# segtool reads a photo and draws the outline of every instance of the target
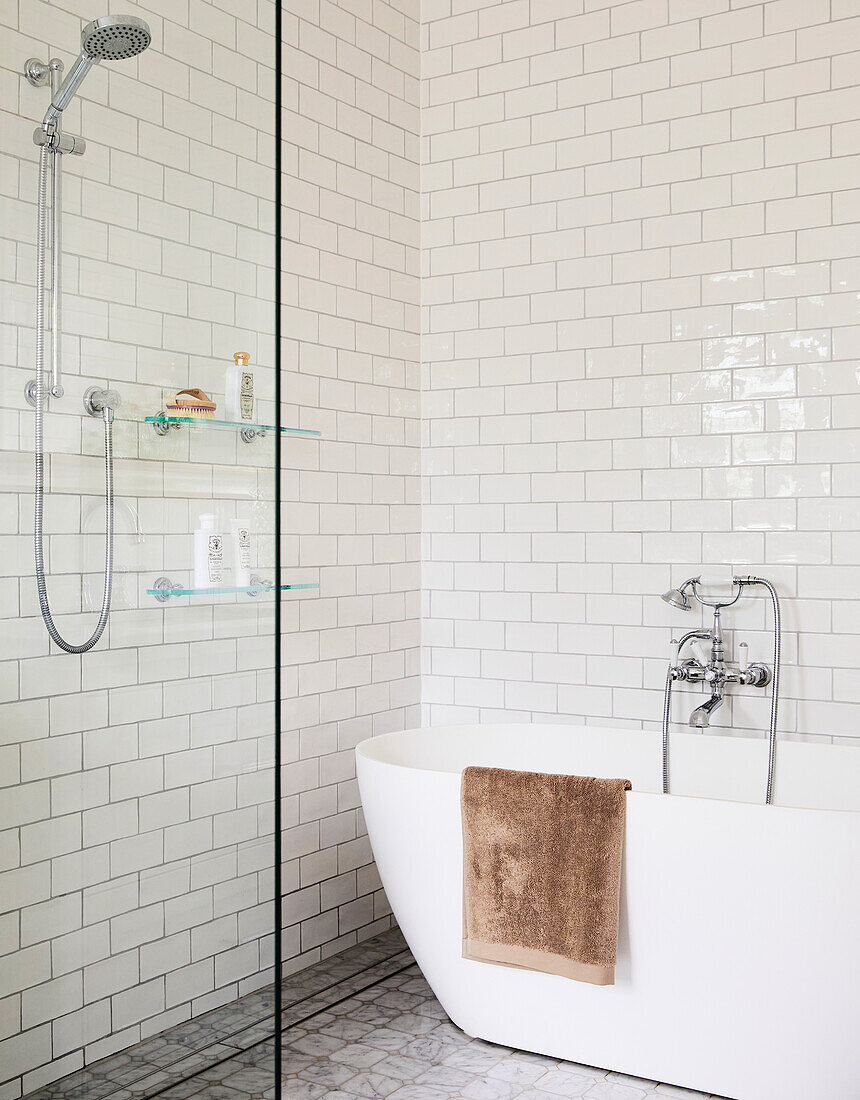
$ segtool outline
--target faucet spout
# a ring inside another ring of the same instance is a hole
[[[678,643],[679,651],[689,640],[696,639],[712,642],[713,638],[711,631],[703,628],[698,628],[686,632],[681,638]]]
[[[714,693],[707,701],[695,709],[690,716],[689,725],[694,728],[708,728],[710,723],[710,717],[716,709],[720,707],[723,702],[722,694]]]

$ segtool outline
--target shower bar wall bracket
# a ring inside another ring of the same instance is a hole
[[[92,417],[107,417],[112,420],[115,412],[121,403],[121,397],[115,390],[102,388],[95,386],[90,386],[85,392],[82,400],[84,413]],[[36,408],[38,388],[37,379],[32,379],[27,382],[24,389],[25,399],[30,406]],[[42,389],[41,404],[45,405],[48,399],[52,395],[50,389],[44,385]],[[53,396],[62,396],[62,390],[60,394]]]
[[[25,399],[30,406],[35,408],[37,404],[37,400],[38,388],[36,379],[31,379],[26,384],[24,388],[24,393]],[[41,404],[46,404],[50,395],[49,387],[43,386],[41,396]]]
[[[37,58],[31,57],[26,62],[23,71],[26,78],[32,87],[42,87],[50,84],[53,95],[59,88],[64,67],[64,63],[58,58],[52,58],[47,62],[42,62]]]
[[[81,136],[64,133],[58,116],[53,121],[45,122],[34,130],[33,137],[34,144],[38,147],[47,146],[55,152],[80,156],[86,151],[86,142]],[[50,86],[53,100],[61,87],[64,64],[59,58],[52,58],[47,62],[43,62],[36,58],[29,58],[24,67],[24,76],[33,87]]]
[[[33,138],[34,144],[39,147],[46,146],[58,153],[80,156],[86,152],[86,140],[80,136],[61,131],[54,127],[37,127],[34,131]]]

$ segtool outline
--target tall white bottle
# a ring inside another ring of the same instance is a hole
[[[254,382],[253,373],[247,369],[251,354],[243,352],[233,354],[234,364],[227,369],[225,384],[225,403],[226,419],[235,422],[252,422],[254,418]]]
[[[223,582],[224,534],[217,529],[217,516],[212,513],[200,514],[200,526],[194,533],[194,583],[197,588],[219,587]]]
[[[250,527],[247,520],[239,519],[231,519],[230,526],[233,548],[233,555],[234,585],[238,587],[250,586],[251,582],[251,540]]]

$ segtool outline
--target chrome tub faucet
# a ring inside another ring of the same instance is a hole
[[[686,611],[691,609],[690,594],[701,604],[713,609],[713,627],[690,630],[678,640],[673,640],[664,696],[663,731],[663,791],[668,794],[669,785],[668,748],[671,690],[674,682],[703,683],[711,687],[710,698],[693,710],[688,724],[695,729],[708,729],[712,714],[723,704],[726,686],[764,687],[773,682],[771,712],[770,741],[766,803],[772,802],[773,789],[781,639],[781,621],[778,597],[772,584],[760,577],[733,577],[733,596],[727,599],[703,596],[699,588],[701,577],[690,578],[682,585],[663,594],[662,599],[671,606]],[[738,643],[738,664],[732,665],[725,662],[725,647],[721,616],[722,609],[736,604],[746,586],[761,585],[770,593],[774,611],[774,656],[773,669],[760,662],[749,662],[747,642]],[[682,657],[682,651],[689,645],[692,656]]]

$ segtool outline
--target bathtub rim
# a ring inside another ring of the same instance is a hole
[[[413,738],[456,732],[525,729],[531,733],[569,731],[580,734],[588,732],[603,736],[649,740],[654,746],[640,745],[640,749],[652,747],[658,769],[662,738],[660,731],[568,723],[454,723],[414,727],[380,734],[363,739],[355,747],[357,762],[361,760],[389,768],[423,772],[437,776],[460,776],[463,768],[428,766],[421,763],[387,758],[386,748]],[[668,794],[669,798],[681,800],[724,802],[730,805],[760,807],[765,810],[860,815],[860,783],[852,806],[827,806],[777,802],[765,806],[763,795],[760,800],[745,798],[729,798],[703,794]],[[849,759],[860,780],[860,748],[849,745],[786,740],[779,742],[777,750],[777,782],[780,775],[780,757],[822,757],[828,754]],[[742,753],[757,753],[766,759],[767,741],[764,736],[754,737],[677,732],[672,734],[670,746],[682,740],[689,748],[708,740],[712,748],[721,746]],[[631,795],[667,798],[660,789],[637,789],[635,785]],[[762,769],[761,784],[763,792],[765,773]],[[512,767],[508,764],[500,763],[489,766]],[[799,758],[794,765],[803,767]],[[530,770],[544,771],[540,766]]]

